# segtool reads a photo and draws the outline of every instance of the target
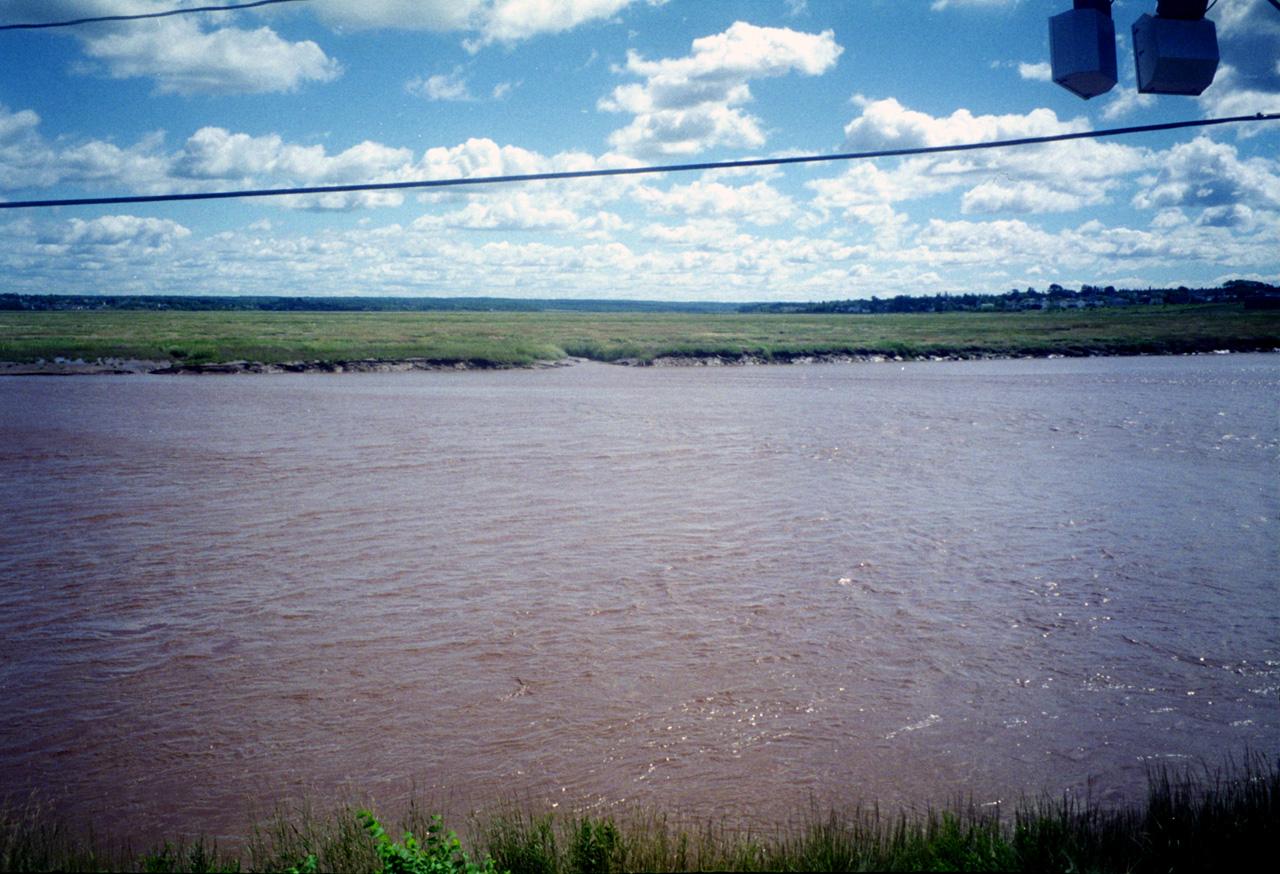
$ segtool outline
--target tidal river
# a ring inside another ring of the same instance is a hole
[[[342,375],[0,378],[0,797],[40,792],[74,820],[145,842],[188,834],[243,835],[247,806],[307,796],[318,809],[355,792],[393,809],[412,793],[451,816],[503,802],[602,810],[638,805],[735,821],[778,822],[819,804],[872,801],[895,807],[971,795],[979,804],[1063,791],[1111,804],[1141,799],[1149,765],[1208,763],[1280,748],[1280,355],[640,369],[586,363],[543,371]]]

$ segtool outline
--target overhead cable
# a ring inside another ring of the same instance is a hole
[[[27,29],[39,29],[74,26],[93,23],[141,20],[204,12],[217,12],[239,10],[291,2],[308,2],[308,0],[256,0],[252,2],[230,5],[190,7],[152,13],[89,17],[67,21],[21,24],[0,25],[0,31]]]
[[[0,209],[130,204],[380,191],[388,191],[622,176],[679,172],[746,168],[912,156],[1003,148],[1230,124],[1280,120],[1280,113],[1250,115],[1167,123],[984,142],[859,152],[712,162],[493,176],[451,178],[415,181],[172,194],[36,200],[0,202]]]

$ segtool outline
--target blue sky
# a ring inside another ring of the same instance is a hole
[[[289,187],[602,168],[947,144],[1280,111],[1280,11],[1265,0],[1220,0],[1208,13],[1217,25],[1222,61],[1215,83],[1198,98],[1137,93],[1128,28],[1155,0],[1115,2],[1120,84],[1086,103],[1048,80],[1048,16],[1071,8],[1068,0],[311,0],[245,10],[56,29],[0,32],[0,200],[16,200]],[[945,292],[997,293],[1027,287],[1214,285],[1236,277],[1280,282],[1280,121],[1010,149],[834,164],[399,192],[0,211],[0,290],[30,293],[257,294],[560,297],[738,301],[821,300]],[[150,12],[218,2],[210,0],[0,0],[0,24]]]

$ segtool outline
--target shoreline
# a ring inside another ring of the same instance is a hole
[[[0,362],[0,376],[33,376],[172,375],[239,374],[262,375],[293,373],[385,373],[419,371],[435,372],[513,369],[547,369],[570,366],[581,359],[565,359],[541,361],[526,365],[501,363],[480,359],[434,359],[422,358],[295,361],[269,363],[246,361],[187,363],[157,360],[104,358],[89,363],[83,359],[28,362]]]
[[[1135,351],[1075,348],[1039,353],[1013,353],[975,349],[922,355],[878,353],[833,352],[753,354],[685,351],[658,355],[646,359],[630,357],[607,360],[576,356],[516,364],[485,359],[377,358],[275,362],[239,361],[191,363],[149,359],[109,358],[22,362],[0,361],[0,376],[223,375],[315,374],[489,371],[496,370],[542,370],[569,367],[588,361],[627,367],[726,367],[894,363],[929,361],[1019,360],[1111,357],[1115,358],[1239,354],[1280,354],[1280,348],[1226,347],[1219,349],[1184,351]]]
[[[414,798],[396,819],[383,819],[426,839],[394,846],[367,806],[338,802],[331,812],[315,814],[307,803],[285,804],[251,817],[242,839],[223,843],[198,831],[163,843],[156,836],[139,851],[128,841],[102,837],[88,822],[76,828],[54,808],[29,800],[0,810],[0,870],[45,871],[265,871],[296,870],[386,871],[384,848],[421,870],[491,874],[498,871],[561,874],[586,871],[955,870],[1056,871],[1191,871],[1246,868],[1273,848],[1278,818],[1274,800],[1280,789],[1280,765],[1259,753],[1217,766],[1148,769],[1146,799],[1112,808],[1091,799],[1026,797],[1005,806],[979,805],[958,795],[945,805],[892,809],[874,803],[818,804],[773,827],[754,828],[712,817],[685,818],[654,807],[610,812],[511,805],[472,811],[461,840]]]

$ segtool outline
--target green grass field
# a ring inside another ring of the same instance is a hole
[[[1280,348],[1280,311],[1245,310],[1241,305],[1189,305],[1013,313],[972,313],[866,315],[496,312],[337,313],[82,311],[0,313],[0,361],[126,358],[194,364],[240,361],[264,363],[424,359],[487,366],[519,366],[571,356],[607,361],[634,359],[642,363],[661,356],[751,356],[770,362],[812,355],[947,357],[1172,353]]]

